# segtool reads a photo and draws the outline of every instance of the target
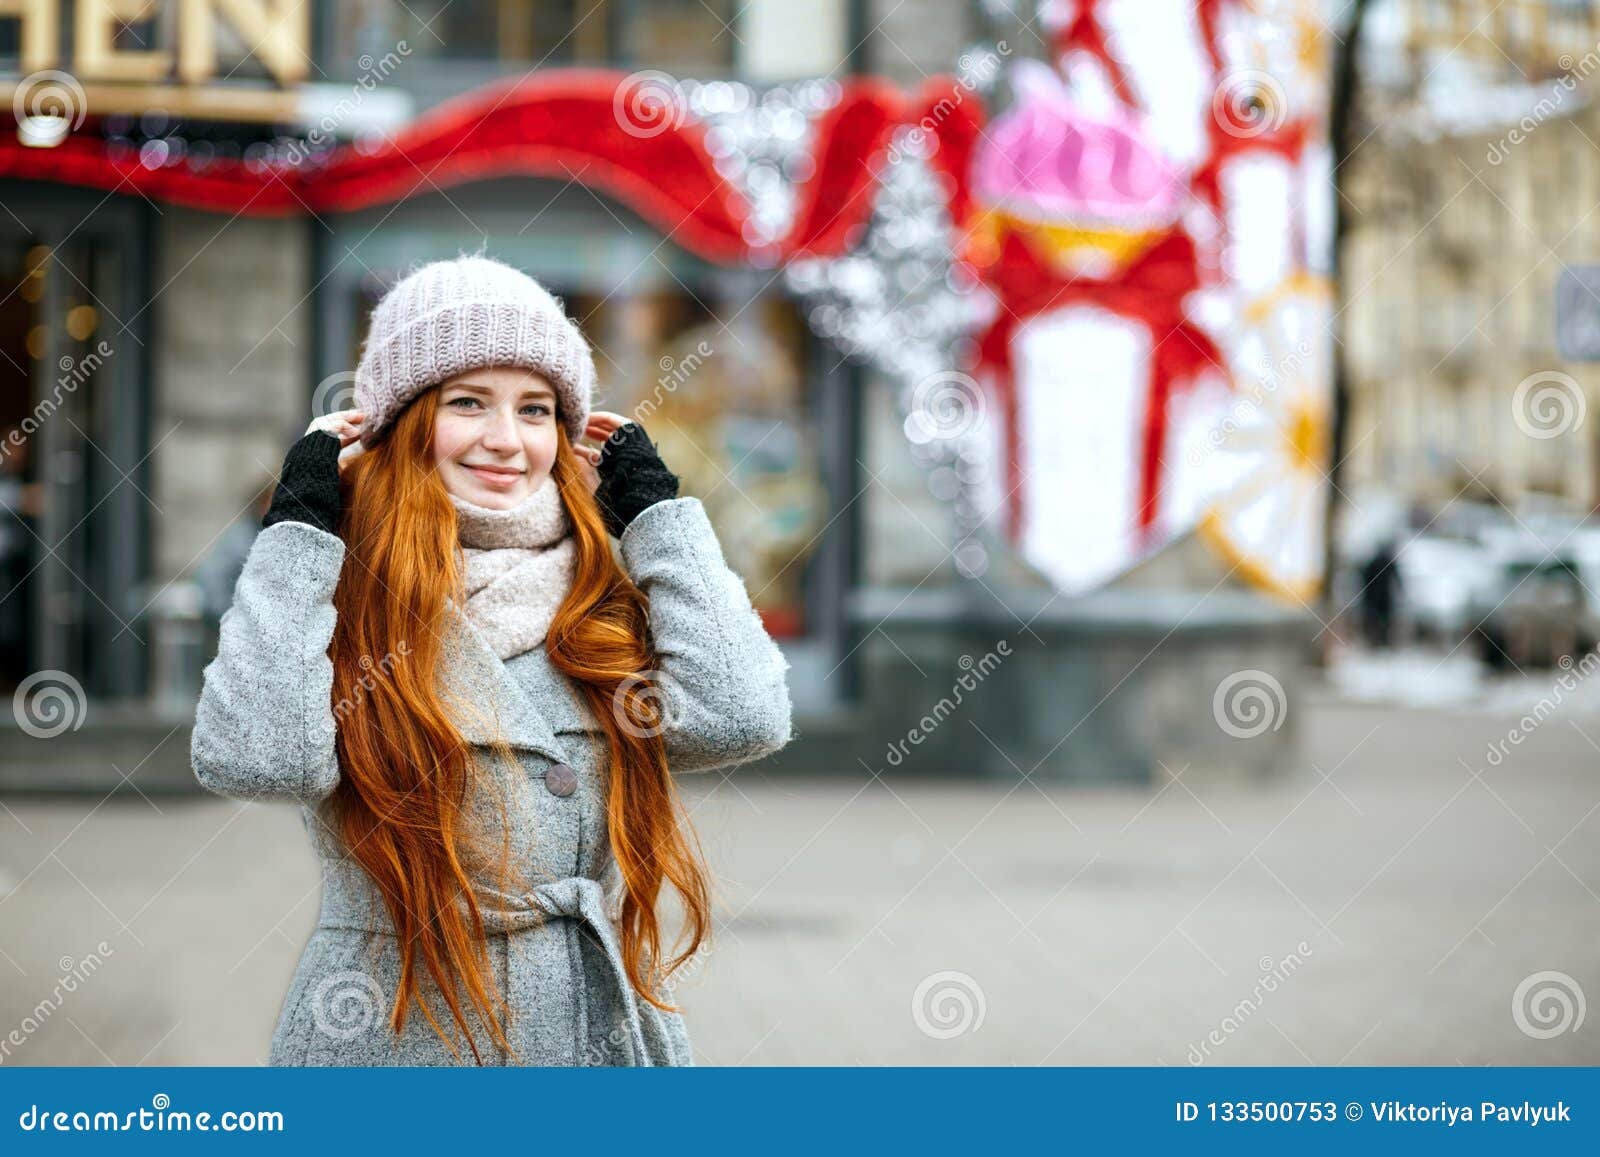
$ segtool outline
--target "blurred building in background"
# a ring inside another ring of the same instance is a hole
[[[1361,120],[1367,138],[1354,153],[1345,187],[1351,219],[1345,254],[1350,295],[1345,324],[1352,388],[1349,476],[1357,486],[1392,486],[1410,500],[1438,507],[1458,496],[1517,504],[1542,496],[1586,510],[1600,500],[1600,427],[1576,420],[1600,381],[1591,362],[1563,355],[1557,344],[1556,293],[1563,269],[1599,262],[1600,120],[1590,89],[1600,84],[1600,10],[1587,4],[1453,2],[1375,5],[1367,27]]]
[[[1499,669],[1545,664],[1600,643],[1600,531],[1588,518],[1600,498],[1600,429],[1590,412],[1600,386],[1600,278],[1600,144],[1600,10],[1586,3],[1373,0],[1362,31],[1354,150],[1342,178],[1347,221],[1341,315],[1350,403],[1343,482],[1350,500],[1341,518],[1339,592],[1353,601],[1365,585],[1360,568],[1387,544],[1396,554],[1402,595],[1396,611],[1404,637],[1462,647]]]

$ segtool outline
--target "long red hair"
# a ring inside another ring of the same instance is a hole
[[[455,511],[432,460],[436,386],[412,401],[383,440],[351,461],[342,474],[344,563],[334,596],[337,618],[332,644],[334,703],[359,703],[359,709],[339,713],[337,743],[342,779],[333,801],[343,842],[382,893],[398,942],[402,972],[389,1019],[394,1033],[401,1032],[413,999],[459,1061],[460,1055],[418,989],[419,957],[481,1065],[478,1045],[464,1014],[462,995],[507,1054],[514,1054],[503,1027],[506,1005],[496,986],[473,880],[483,864],[497,864],[501,882],[511,872],[508,825],[496,854],[469,819],[474,790],[493,786],[441,701],[437,681],[448,602],[463,602]],[[629,981],[641,997],[660,1009],[676,1011],[655,995],[656,986],[694,955],[710,936],[709,878],[666,761],[648,631],[647,600],[617,562],[597,504],[564,431],[561,427],[553,473],[573,528],[577,562],[571,590],[553,619],[545,645],[553,664],[573,681],[606,734],[607,815],[611,848],[623,879],[622,952]],[[663,960],[656,901],[669,881],[682,901],[686,948]],[[515,760],[502,742],[497,754]]]

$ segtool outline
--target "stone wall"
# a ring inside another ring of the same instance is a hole
[[[259,487],[276,475],[285,448],[309,420],[311,307],[310,223],[294,220],[231,218],[165,206],[157,229],[151,389],[152,497],[163,513],[152,521],[154,579],[162,582],[189,572],[220,533],[245,510]]]

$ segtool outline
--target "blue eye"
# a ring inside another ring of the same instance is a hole
[[[547,415],[551,413],[550,407],[543,403],[533,403],[526,407],[525,410],[533,410]]]
[[[480,405],[477,399],[470,396],[459,396],[450,400],[447,404],[453,406],[462,403],[467,403],[473,405]]]

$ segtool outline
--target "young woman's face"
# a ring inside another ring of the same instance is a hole
[[[489,509],[511,509],[532,494],[550,474],[558,448],[555,392],[546,378],[532,371],[514,366],[476,369],[444,381],[437,391],[433,459],[448,492],[461,499]]]

